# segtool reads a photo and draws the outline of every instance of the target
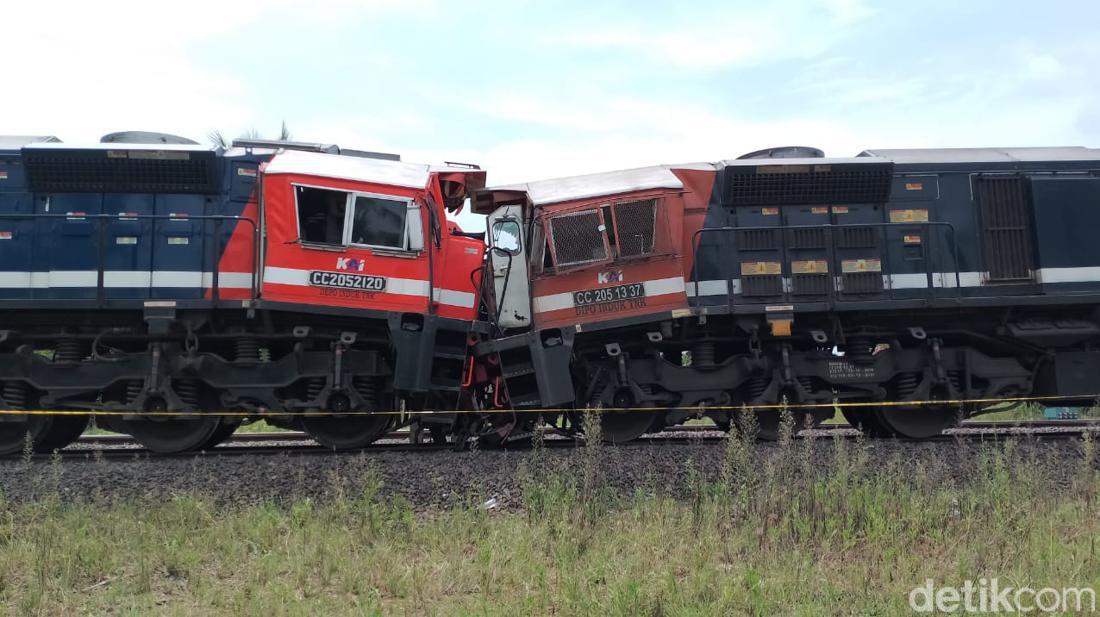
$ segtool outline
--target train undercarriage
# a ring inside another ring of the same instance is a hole
[[[996,400],[1042,395],[1072,395],[1083,391],[1081,386],[1068,389],[1052,377],[1052,368],[1061,355],[1083,353],[1100,333],[1090,314],[1067,314],[1063,308],[1056,318],[1042,312],[976,311],[914,317],[913,313],[845,314],[800,317],[793,336],[771,337],[766,319],[749,316],[698,317],[607,328],[564,337],[572,358],[569,370],[575,387],[574,408],[601,408],[601,434],[606,441],[621,442],[695,418],[709,418],[726,431],[735,426],[739,409],[753,409],[759,439],[777,439],[784,408],[789,411],[796,428],[813,427],[839,413],[870,436],[916,439],[935,437],[965,418],[987,412]],[[546,351],[538,338],[531,346],[533,357]]]
[[[122,312],[98,311],[81,317],[77,326],[72,314],[41,312],[31,321],[8,323],[9,329],[0,332],[0,404],[6,410],[28,412],[0,415],[0,454],[13,454],[28,447],[42,453],[68,445],[84,431],[93,416],[97,427],[131,435],[153,452],[176,452],[208,449],[227,439],[241,424],[262,419],[278,427],[304,430],[324,446],[335,449],[360,448],[379,438],[401,420],[400,409],[456,409],[463,404],[461,386],[467,331],[425,326],[423,319],[407,319],[398,314],[387,320],[268,311],[213,317],[206,311],[182,312],[168,320]],[[117,327],[116,323],[139,323],[138,327]]]

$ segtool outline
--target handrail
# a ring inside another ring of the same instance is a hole
[[[252,262],[250,270],[250,296],[253,300],[259,296],[258,255],[259,244],[258,223],[250,217],[229,215],[153,214],[130,213],[102,214],[89,214],[78,212],[66,213],[0,213],[0,220],[24,220],[47,219],[70,220],[96,220],[97,250],[97,301],[101,302],[105,300],[104,283],[106,250],[105,235],[107,222],[118,221],[151,220],[184,221],[214,221],[215,250],[213,262],[211,290],[214,302],[220,299],[220,270],[219,263],[223,248],[221,236],[222,227],[225,221],[245,222],[250,225],[252,232]]]
[[[888,273],[891,277],[895,274],[889,269],[889,251],[887,245],[886,232],[891,228],[908,228],[919,227],[923,230],[932,227],[943,227],[947,229],[952,251],[952,261],[955,279],[955,289],[961,292],[961,280],[956,230],[952,223],[944,221],[923,221],[919,222],[887,222],[808,225],[747,226],[703,227],[692,233],[692,269],[689,284],[693,286],[696,293],[688,296],[689,308],[696,308],[699,296],[698,257],[700,238],[704,233],[719,233],[728,234],[734,232],[763,230],[784,232],[779,249],[785,253],[788,249],[786,230],[809,229],[825,229],[828,240],[825,248],[829,256],[832,283],[828,294],[830,303],[835,302],[838,292],[836,278],[831,269],[836,263],[836,230],[847,228],[880,228],[883,247],[882,254],[886,263]],[[924,290],[931,290],[932,297],[935,297],[936,289],[932,264],[932,246],[935,240],[935,234],[927,236],[934,241],[929,246],[928,254],[924,259],[927,285]],[[733,298],[732,277],[722,273],[727,289],[727,300],[732,306]],[[893,300],[893,284],[886,291]]]

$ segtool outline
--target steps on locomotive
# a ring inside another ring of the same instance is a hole
[[[528,406],[526,407],[538,406],[542,403],[539,393],[537,375],[529,349],[525,346],[516,348],[500,351],[501,373],[507,385],[510,403],[514,407]]]
[[[440,329],[436,331],[431,374],[432,389],[446,391],[461,391],[468,354],[467,336],[466,332],[462,331]]]

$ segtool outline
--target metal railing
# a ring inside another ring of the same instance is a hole
[[[251,263],[249,267],[250,282],[249,287],[250,298],[257,298],[259,294],[259,282],[258,266],[260,262],[257,221],[246,216],[171,214],[164,215],[129,213],[105,214],[86,214],[81,212],[53,213],[0,214],[0,221],[11,220],[25,220],[94,221],[97,253],[96,268],[97,275],[96,298],[100,303],[106,299],[105,273],[108,247],[107,242],[108,224],[148,220],[157,221],[202,222],[213,222],[212,235],[202,231],[202,238],[213,237],[213,250],[203,247],[203,260],[210,259],[212,265],[211,276],[211,299],[216,303],[220,298],[220,270],[219,263],[225,244],[222,239],[224,226],[227,221],[248,224],[251,229],[250,238]],[[148,250],[151,268],[157,246],[151,245]],[[201,275],[205,270],[200,266],[200,287],[205,288],[201,282]],[[147,289],[153,289],[152,275]],[[35,231],[35,240],[39,232]]]
[[[823,230],[826,241],[824,249],[829,264],[827,294],[829,305],[833,306],[844,291],[837,282],[842,273],[833,273],[838,263],[836,238],[840,230],[858,228],[873,228],[878,230],[875,248],[881,258],[881,274],[889,279],[892,284],[885,284],[882,291],[888,299],[896,299],[892,282],[896,274],[890,266],[890,253],[887,234],[890,229],[905,230],[920,229],[921,237],[929,239],[928,249],[922,257],[925,267],[926,286],[922,289],[930,293],[930,297],[936,297],[936,276],[953,273],[955,280],[954,290],[957,295],[962,287],[955,227],[952,223],[940,221],[892,222],[812,225],[796,225],[702,228],[694,232],[692,238],[692,271],[688,288],[696,291],[695,295],[689,295],[688,302],[690,307],[695,308],[699,301],[699,260],[700,240],[703,234],[722,234],[726,238],[716,246],[721,250],[736,249],[736,243],[730,241],[729,236],[738,232],[765,231],[779,232],[782,241],[772,249],[748,249],[756,253],[774,249],[780,256],[779,261],[788,264],[785,268],[781,266],[781,276],[791,276],[790,272],[784,273],[783,269],[790,268],[786,254],[791,250],[823,250],[819,248],[788,247],[789,230]],[[937,254],[936,248],[937,235],[925,232],[937,227],[946,229],[947,241],[951,250],[953,270],[940,271],[933,267]],[[717,267],[722,271],[721,278],[725,281],[727,302],[732,305],[734,301],[733,275],[720,262]],[[842,250],[868,249],[872,247],[838,247]],[[792,294],[785,287],[782,295],[788,298]],[[948,289],[941,279],[940,289]]]

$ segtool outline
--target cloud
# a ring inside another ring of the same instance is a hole
[[[690,70],[707,71],[794,58],[811,58],[821,53],[843,37],[848,28],[872,16],[875,12],[868,8],[863,0],[805,0],[764,3],[756,7],[741,5],[721,5],[709,8],[699,7],[684,20],[652,14],[645,20],[596,24],[586,29],[574,29],[550,37],[548,43],[591,51],[621,51],[644,57],[650,61]]]
[[[103,133],[120,130],[170,130],[201,141],[210,129],[221,128],[233,131],[256,125],[264,106],[249,90],[248,76],[240,71],[241,63],[262,53],[265,46],[284,42],[239,40],[241,56],[216,63],[203,63],[197,53],[209,42],[230,40],[244,28],[272,15],[283,20],[290,16],[302,27],[334,27],[356,16],[397,11],[425,12],[433,10],[434,3],[427,0],[331,0],[325,3],[302,0],[254,0],[250,2],[225,2],[221,0],[189,0],[180,4],[143,0],[108,0],[101,2],[41,0],[37,2],[16,2],[4,8],[4,46],[19,53],[4,65],[5,94],[0,104],[0,134],[52,134],[68,141],[96,141]]]

